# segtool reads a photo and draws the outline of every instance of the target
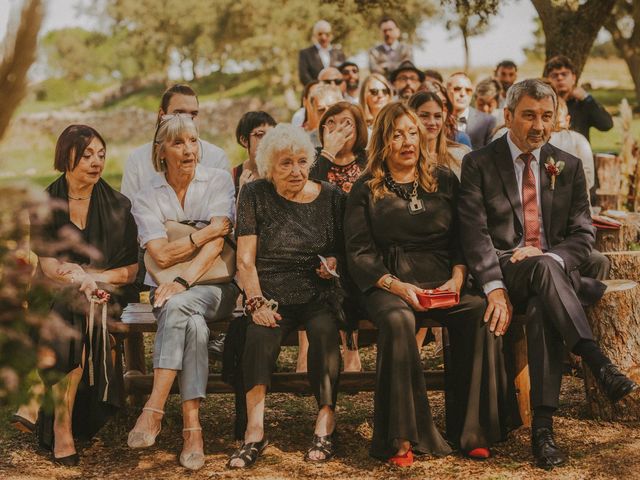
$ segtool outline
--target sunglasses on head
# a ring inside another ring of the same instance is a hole
[[[370,95],[375,96],[380,95],[378,94],[390,95],[390,91],[388,88],[380,89],[374,88],[372,88],[368,90],[370,94]]]
[[[337,86],[341,85],[342,84],[344,80],[341,78],[339,79],[330,79],[322,80],[322,83],[327,84],[333,84]]]

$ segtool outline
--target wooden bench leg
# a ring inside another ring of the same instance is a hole
[[[129,334],[124,343],[125,357],[125,376],[131,372],[145,374],[146,370],[144,344],[143,334],[139,332],[135,332]],[[136,394],[129,396],[129,401],[131,405],[139,407],[143,406],[146,400],[145,395]]]
[[[530,388],[530,378],[529,374],[527,345],[525,329],[524,325],[512,325],[513,333],[513,352],[515,371],[515,385],[519,411],[522,422],[524,426],[531,426]]]

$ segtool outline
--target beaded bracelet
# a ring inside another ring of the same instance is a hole
[[[276,312],[278,308],[278,302],[272,300],[268,300],[262,296],[254,296],[246,300],[244,305],[243,312],[245,315],[249,315],[257,311],[266,306]]]

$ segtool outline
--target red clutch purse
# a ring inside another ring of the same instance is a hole
[[[456,292],[452,292],[447,290],[431,289],[427,289],[417,295],[420,305],[426,308],[447,308],[455,305],[459,303],[459,294]]]

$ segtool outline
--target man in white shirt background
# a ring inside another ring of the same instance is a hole
[[[125,163],[121,186],[121,192],[133,202],[135,196],[146,187],[151,184],[152,179],[159,174],[155,171],[152,161],[152,142],[148,142],[134,150],[127,159]],[[182,114],[191,116],[197,126],[199,105],[196,93],[190,86],[183,84],[176,84],[167,89],[163,94],[158,114],[157,125],[161,121],[163,116],[168,115]],[[199,143],[200,151],[200,164],[205,166],[230,170],[229,160],[224,150],[217,146],[200,139]]]

